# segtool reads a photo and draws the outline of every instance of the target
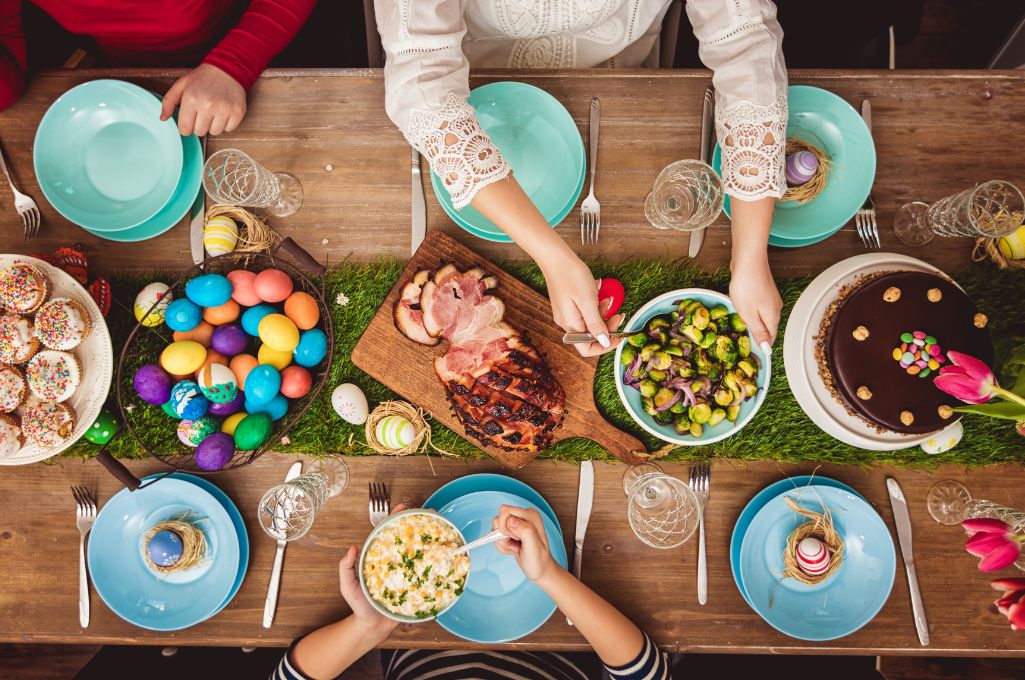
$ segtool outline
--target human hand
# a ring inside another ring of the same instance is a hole
[[[732,301],[739,315],[745,322],[754,339],[754,344],[760,346],[764,341],[773,344],[777,334],[782,305],[782,301],[775,284],[767,261],[758,264],[740,266],[733,269],[729,290]]]
[[[201,64],[174,83],[163,98],[160,120],[164,121],[171,117],[176,106],[179,106],[178,127],[181,135],[186,136],[194,133],[199,136],[219,134],[235,130],[244,118],[247,106],[245,89],[232,77],[220,69],[209,64]]]
[[[499,507],[499,515],[493,521],[492,526],[510,538],[501,539],[495,544],[500,553],[514,555],[517,563],[527,577],[533,581],[538,581],[557,567],[548,547],[547,537],[541,517],[537,510],[505,505]]]
[[[564,259],[556,265],[542,269],[547,285],[555,323],[567,332],[587,332],[599,339],[589,344],[579,343],[573,346],[584,356],[595,356],[613,350],[622,339],[610,340],[608,333],[617,329],[623,322],[625,316],[617,314],[605,322],[598,306],[598,284],[585,263],[574,255],[571,259]]]
[[[399,623],[383,615],[368,601],[362,589],[357,571],[359,559],[359,548],[353,544],[339,563],[339,571],[340,591],[343,598],[349,606],[357,620],[368,628],[386,637]],[[391,514],[404,510],[407,506],[399,503],[393,510]]]

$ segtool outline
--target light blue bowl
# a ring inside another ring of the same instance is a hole
[[[74,223],[94,231],[118,231],[139,225],[155,215],[168,203],[178,185],[183,163],[182,143],[174,120],[160,121],[161,104],[148,91],[129,83],[113,80],[98,80],[82,84],[66,92],[53,103],[42,118],[36,133],[33,155],[34,167],[38,182],[46,198],[61,215]]]
[[[789,112],[787,136],[810,142],[827,153],[834,160],[826,187],[818,197],[804,204],[793,201],[777,201],[770,233],[770,244],[782,247],[799,247],[825,240],[847,224],[866,200],[873,184],[876,168],[876,155],[872,135],[858,112],[841,97],[824,89],[807,86],[789,86],[788,103]],[[721,174],[721,150],[717,143],[713,153],[712,167]],[[730,196],[724,200],[724,212],[730,217]]]
[[[660,425],[643,410],[640,392],[624,384],[623,378],[626,367],[622,364],[622,352],[626,343],[621,343],[616,350],[614,366],[617,391],[621,401],[635,422],[648,432],[661,440],[683,446],[707,445],[725,439],[738,431],[752,419],[763,403],[770,383],[771,371],[771,352],[762,347],[755,346],[754,339],[750,334],[752,347],[751,353],[759,359],[760,365],[756,382],[758,389],[756,396],[744,400],[740,407],[740,412],[735,424],[725,420],[714,426],[705,426],[701,437],[678,434],[671,425]],[[652,316],[673,312],[677,307],[673,302],[687,298],[699,301],[707,307],[723,305],[732,313],[736,311],[729,297],[716,291],[694,288],[689,288],[666,293],[650,301],[634,314],[624,328],[629,331],[641,330]]]
[[[801,475],[780,480],[764,488],[749,501],[739,516],[735,524],[731,538],[730,547],[730,557],[731,569],[738,589],[746,601],[750,604],[746,590],[740,576],[739,567],[742,541],[751,522],[764,505],[777,496],[788,490],[809,485],[838,488],[860,496],[854,489],[841,482],[822,476]]]
[[[88,564],[96,591],[113,612],[128,622],[146,629],[161,631],[180,630],[204,621],[222,608],[237,579],[240,556],[239,538],[232,520],[220,501],[209,492],[189,481],[170,478],[136,491],[122,490],[104,505],[97,517],[88,541]],[[161,576],[150,570],[143,557],[142,547],[145,533],[156,523],[190,510],[206,520],[200,524],[208,542],[209,558],[205,564],[185,572]]]
[[[448,631],[469,641],[483,643],[509,642],[526,636],[544,624],[556,609],[556,605],[547,594],[525,576],[513,556],[500,553],[493,543],[472,551],[470,573],[463,593],[454,605],[437,618],[438,623]],[[503,492],[483,491],[462,496],[441,508],[440,513],[459,528],[468,542],[492,531],[492,519],[498,515],[499,506],[506,504],[538,510],[543,520],[550,551],[558,564],[565,568],[568,562],[561,530],[540,508],[518,496]]]
[[[887,526],[871,506],[861,497],[846,490],[828,487],[812,486],[786,491],[769,501],[755,516],[744,536],[741,549],[740,566],[741,579],[747,589],[750,605],[765,621],[782,633],[801,640],[820,641],[836,639],[853,633],[871,621],[887,601],[893,585],[896,567],[895,549]],[[844,544],[843,564],[826,580],[814,587],[790,579],[782,579],[784,546],[791,530],[808,520],[787,508],[785,497],[790,497],[805,508],[820,512],[827,506]]]
[[[498,82],[473,89],[467,101],[476,110],[478,121],[513,169],[514,176],[549,224],[558,225],[572,208],[582,189],[585,173],[584,145],[576,124],[561,103],[545,91],[527,84],[515,82]],[[470,205],[457,212],[453,207],[448,191],[433,171],[430,178],[436,195],[445,212],[458,224],[479,237],[498,242],[511,242],[510,238],[496,225]]]
[[[514,495],[536,506],[558,526],[558,518],[548,502],[540,494],[527,484],[514,478],[502,474],[480,473],[465,476],[454,480],[439,488],[424,502],[423,507],[437,510],[460,498],[469,494],[484,491],[496,491]]]

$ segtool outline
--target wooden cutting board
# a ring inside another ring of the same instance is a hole
[[[353,350],[352,357],[354,364],[410,402],[432,413],[433,417],[457,433],[464,434],[464,428],[451,411],[444,387],[434,372],[433,360],[446,352],[448,344],[444,340],[439,346],[429,347],[413,342],[400,333],[393,321],[393,308],[402,287],[419,269],[433,270],[446,263],[452,263],[462,271],[478,265],[498,279],[496,294],[505,302],[505,321],[518,330],[545,356],[550,367],[566,393],[566,412],[562,426],[554,431],[554,441],[577,437],[591,439],[625,462],[635,464],[643,461],[635,453],[645,451],[644,445],[636,438],[611,425],[599,412],[594,402],[594,382],[597,360],[584,358],[572,347],[561,343],[562,330],[553,322],[548,299],[441,231],[431,231],[418,249]],[[519,469],[535,457],[536,453],[504,450],[468,439],[508,468]]]

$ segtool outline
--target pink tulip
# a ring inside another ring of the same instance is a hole
[[[970,537],[964,546],[967,552],[981,558],[978,567],[980,571],[987,572],[1000,570],[1013,564],[1021,557],[1022,547],[1018,536],[1011,532],[1009,525],[999,520],[986,518],[964,520],[962,525]]]
[[[954,351],[950,351],[946,353],[951,363],[940,369],[939,374],[934,380],[934,384],[943,391],[967,403],[974,404],[986,403],[996,392],[997,385],[994,374],[985,363],[969,355]]]
[[[1007,617],[1013,630],[1025,629],[1025,578],[1006,578],[994,580],[991,584],[994,589],[1001,592],[1002,596],[994,603],[1000,613]]]

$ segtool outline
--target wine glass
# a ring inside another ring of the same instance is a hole
[[[653,472],[637,477],[628,499],[628,521],[635,535],[645,544],[660,549],[670,549],[683,544],[693,535],[699,524],[701,510],[698,498],[688,485],[677,479],[659,472]]]
[[[966,487],[959,482],[952,480],[944,480],[933,485],[928,492],[926,501],[929,514],[938,523],[949,526],[958,524],[965,519],[968,508],[968,503],[972,500],[972,496]]]
[[[644,206],[645,216],[651,225],[660,229],[672,229],[682,231],[692,231],[702,229],[713,223],[722,211],[724,196],[720,177],[708,164],[698,160],[682,160],[670,164],[658,174],[652,192],[648,194]]]
[[[261,526],[267,534],[276,540],[293,541],[305,535],[312,526],[318,512],[329,497],[329,479],[319,472],[307,472],[268,490],[259,503],[258,512]]]
[[[641,464],[630,466],[623,475],[623,487],[626,495],[630,496],[633,491],[638,479],[645,475],[655,473],[663,473],[663,469],[654,463],[647,462]]]
[[[204,165],[203,184],[205,190],[212,200],[225,205],[260,208],[272,215],[282,217],[294,214],[303,202],[303,191],[298,179],[287,173],[273,173],[255,161],[247,154],[237,149],[223,149],[211,155]]]
[[[338,455],[322,455],[314,459],[308,470],[311,473],[319,473],[325,477],[327,485],[326,493],[328,498],[335,498],[344,491],[349,482],[349,470],[343,458]]]
[[[1021,226],[1025,207],[1025,199],[1016,185],[1000,180],[992,180],[939,200],[930,205],[919,201],[907,203],[899,208],[894,219],[894,234],[904,245],[919,246],[927,244],[937,235],[948,237],[962,236],[996,238],[1007,236]]]

